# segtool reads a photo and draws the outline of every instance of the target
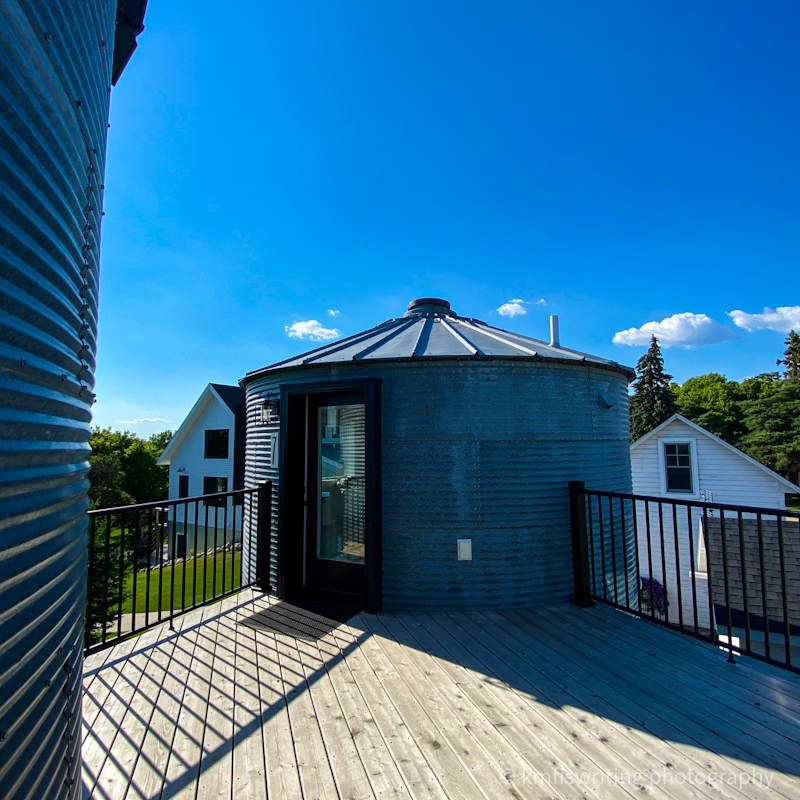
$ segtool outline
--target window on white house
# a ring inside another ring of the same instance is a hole
[[[179,483],[178,498],[189,498],[189,475],[183,474],[179,476]]]
[[[226,493],[228,490],[228,481],[227,477],[204,477],[203,482],[203,494],[206,495],[218,493]],[[227,505],[227,498],[207,498],[204,502],[204,506],[214,506],[221,507]]]
[[[693,493],[693,481],[691,461],[691,444],[687,443],[664,443],[666,490],[670,492]]]
[[[205,449],[204,453],[206,459],[227,459],[229,451],[229,429],[220,429],[216,430],[205,430]]]

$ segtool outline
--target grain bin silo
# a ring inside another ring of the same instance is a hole
[[[0,798],[80,798],[81,681],[87,570],[87,476],[97,320],[99,241],[110,90],[137,44],[146,0],[81,0],[77,2],[0,0],[0,92],[3,98],[0,137],[0,463]]]
[[[268,478],[276,484],[272,541],[245,539],[245,558],[251,572],[268,570],[264,552],[270,547],[271,580],[281,597],[335,597],[347,591],[362,598],[368,609],[459,609],[545,603],[571,597],[573,580],[567,483],[582,479],[591,488],[630,492],[628,384],[635,374],[629,367],[560,346],[556,324],[550,344],[496,328],[476,319],[457,316],[444,299],[424,298],[411,302],[405,315],[297,357],[248,374],[241,382],[247,397],[246,480],[249,486]],[[633,552],[632,532],[619,525],[618,534],[629,552]]]

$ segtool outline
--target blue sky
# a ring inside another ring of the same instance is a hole
[[[630,364],[642,355],[651,322],[664,339],[667,369],[679,380],[714,370],[736,379],[774,369],[789,325],[800,327],[800,47],[800,5],[796,2],[523,2],[258,2],[220,3],[152,0],[138,50],[112,94],[103,234],[96,423],[146,433],[178,426],[208,382],[234,383],[247,372],[313,347],[308,331],[356,332],[402,313],[415,296],[445,296],[458,313],[539,338],[548,338],[548,314],[560,315],[562,344]]]

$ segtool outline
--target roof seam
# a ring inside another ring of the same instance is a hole
[[[411,320],[399,326],[380,341],[365,348],[354,355],[352,360],[361,360],[365,355],[378,349],[386,343],[416,323],[416,320]]]
[[[466,321],[463,321],[459,319],[458,322],[465,326],[475,330],[506,345],[534,356],[538,355],[537,351],[527,348],[523,346],[507,340],[488,331],[485,331],[477,327]]]
[[[450,332],[452,336],[470,351],[474,355],[484,355],[481,351],[458,333],[444,319],[440,319],[440,323]]]

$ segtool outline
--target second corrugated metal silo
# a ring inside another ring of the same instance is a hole
[[[0,0],[0,283],[0,615],[0,798],[41,800],[81,797],[80,707],[87,567],[87,477],[96,344],[99,241],[110,85],[124,65],[142,25],[131,20],[144,10],[144,0],[131,0],[124,4],[122,26],[133,25],[123,46],[114,48],[117,0],[48,1]]]
[[[580,479],[592,488],[630,492],[628,385],[633,371],[609,361],[491,327],[475,319],[456,316],[445,301],[425,300],[412,303],[407,314],[365,332],[249,375],[243,380],[248,402],[247,480],[251,486],[259,479],[281,480],[269,450],[279,428],[257,424],[265,415],[256,411],[263,402],[274,405],[287,386],[340,385],[369,378],[380,381],[382,520],[382,606],[389,609],[438,608],[459,609],[545,603],[572,595],[573,580],[567,482]],[[473,560],[457,560],[457,540],[470,539]],[[632,534],[619,526],[619,548],[632,553]]]

